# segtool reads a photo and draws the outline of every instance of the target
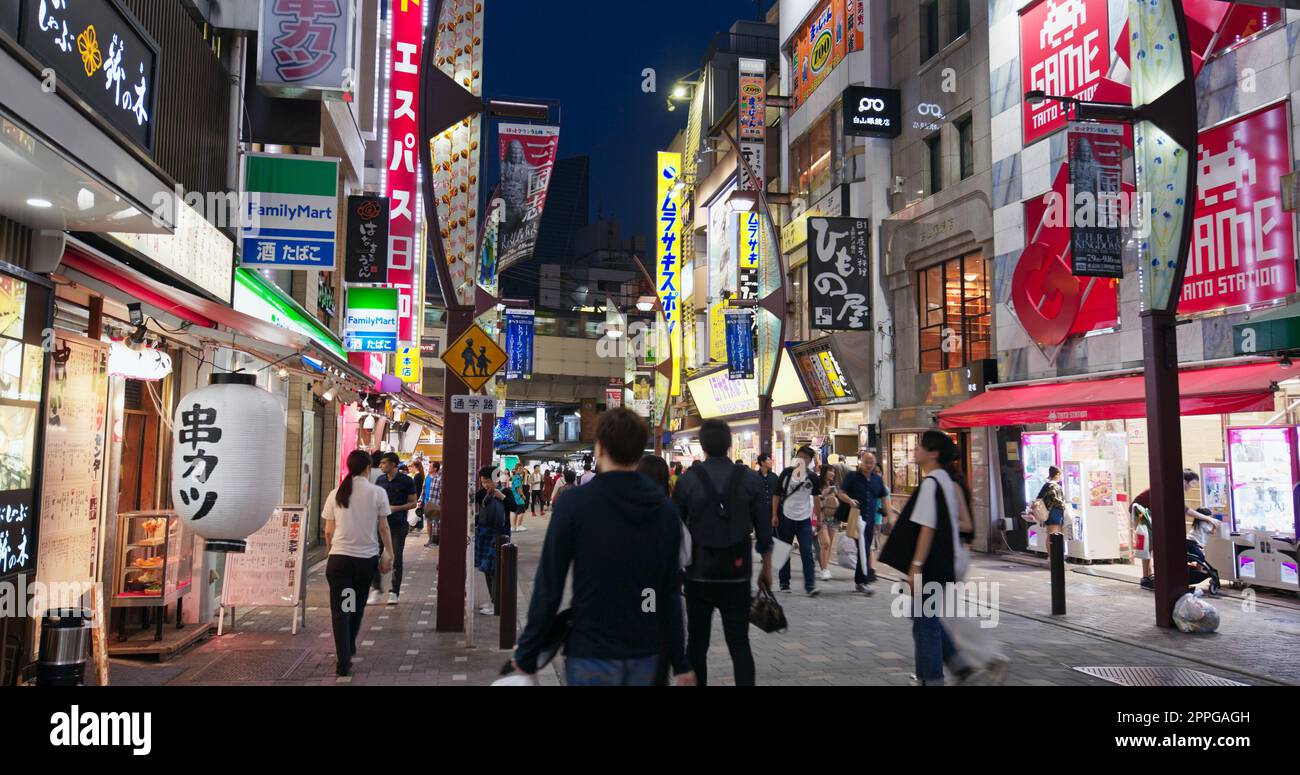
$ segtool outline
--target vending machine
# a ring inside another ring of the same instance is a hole
[[[1297,568],[1297,484],[1300,480],[1300,463],[1297,459],[1299,428],[1285,426],[1234,427],[1227,430],[1230,491],[1231,538],[1234,579],[1250,585],[1300,591],[1300,573]]]
[[[1126,527],[1124,507],[1118,496],[1118,481],[1113,460],[1092,459],[1079,461],[1065,461],[1062,466],[1067,506],[1066,522],[1067,552],[1069,557],[1086,561],[1121,559],[1121,532]]]
[[[1057,433],[1052,432],[1022,432],[1021,441],[1025,483],[1025,503],[1030,504],[1036,499],[1039,492],[1048,479],[1050,466],[1060,467],[1060,462]],[[1048,553],[1047,530],[1041,525],[1030,524],[1027,536],[1027,548],[1031,551]]]

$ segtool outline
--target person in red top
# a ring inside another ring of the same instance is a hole
[[[543,473],[544,478],[542,492],[542,513],[545,514],[547,507],[551,504],[554,488],[558,478],[549,470]]]
[[[1152,571],[1150,558],[1141,560],[1143,575],[1139,585],[1143,588],[1154,590],[1154,577]],[[1199,474],[1189,469],[1183,469],[1183,493],[1189,492],[1200,483]],[[1149,488],[1133,498],[1133,504],[1142,507],[1149,515],[1151,511],[1151,492]],[[1185,515],[1193,520],[1199,514],[1185,504]],[[1155,515],[1151,513],[1152,529]]]

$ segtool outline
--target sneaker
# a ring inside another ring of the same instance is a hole
[[[1145,576],[1140,581],[1140,587],[1144,589],[1154,590],[1154,577],[1150,576]]]
[[[484,615],[494,615],[494,608],[491,603],[480,605],[479,614]]]
[[[832,575],[828,567],[827,569],[823,569],[820,575],[820,579],[824,581],[828,581],[832,579]]]
[[[528,528],[523,526],[518,526],[520,527],[516,528],[516,532],[525,532],[529,529]]]
[[[387,605],[393,605],[399,603],[399,593],[395,592],[390,592],[387,599]]]
[[[382,594],[379,590],[372,588],[367,599],[367,605],[379,605],[382,601]]]
[[[855,584],[855,591],[856,591],[867,596],[871,596],[874,595],[874,590],[867,584]]]
[[[1009,662],[1006,658],[1000,657],[995,657],[985,668],[988,683],[992,685],[1001,685],[1004,681],[1008,672]]]
[[[784,593],[791,593],[792,591],[791,587],[787,586],[781,586],[780,591]]]
[[[806,590],[806,595],[809,597],[814,597],[819,595],[821,590],[815,587],[814,588]]]

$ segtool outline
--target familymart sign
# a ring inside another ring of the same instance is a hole
[[[245,154],[244,159],[244,217],[241,222],[241,266],[293,270],[318,270],[333,271],[336,267],[336,233],[338,224],[339,178],[339,160],[333,158],[269,154]]]

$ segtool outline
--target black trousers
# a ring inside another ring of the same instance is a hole
[[[391,587],[390,591],[400,595],[403,567],[403,555],[404,547],[410,528],[403,512],[400,518],[393,515],[388,516],[388,522],[393,545],[394,561]],[[373,584],[373,588],[382,592],[380,574],[376,573]]]
[[[378,558],[357,558],[341,555],[330,555],[327,560],[326,575],[329,588],[331,619],[337,659],[340,665],[349,665],[356,649],[356,640],[360,630],[366,605],[367,593],[374,579],[378,574]]]
[[[707,583],[690,581],[686,586],[688,656],[699,686],[707,685],[707,659],[710,642],[713,612],[715,608],[720,612],[724,635],[733,665],[735,684],[739,686],[755,686],[755,665],[748,637],[751,600],[748,583]]]
[[[486,571],[482,571],[488,589],[490,602],[491,602],[495,611],[498,605],[497,596],[496,579],[495,574]]]

